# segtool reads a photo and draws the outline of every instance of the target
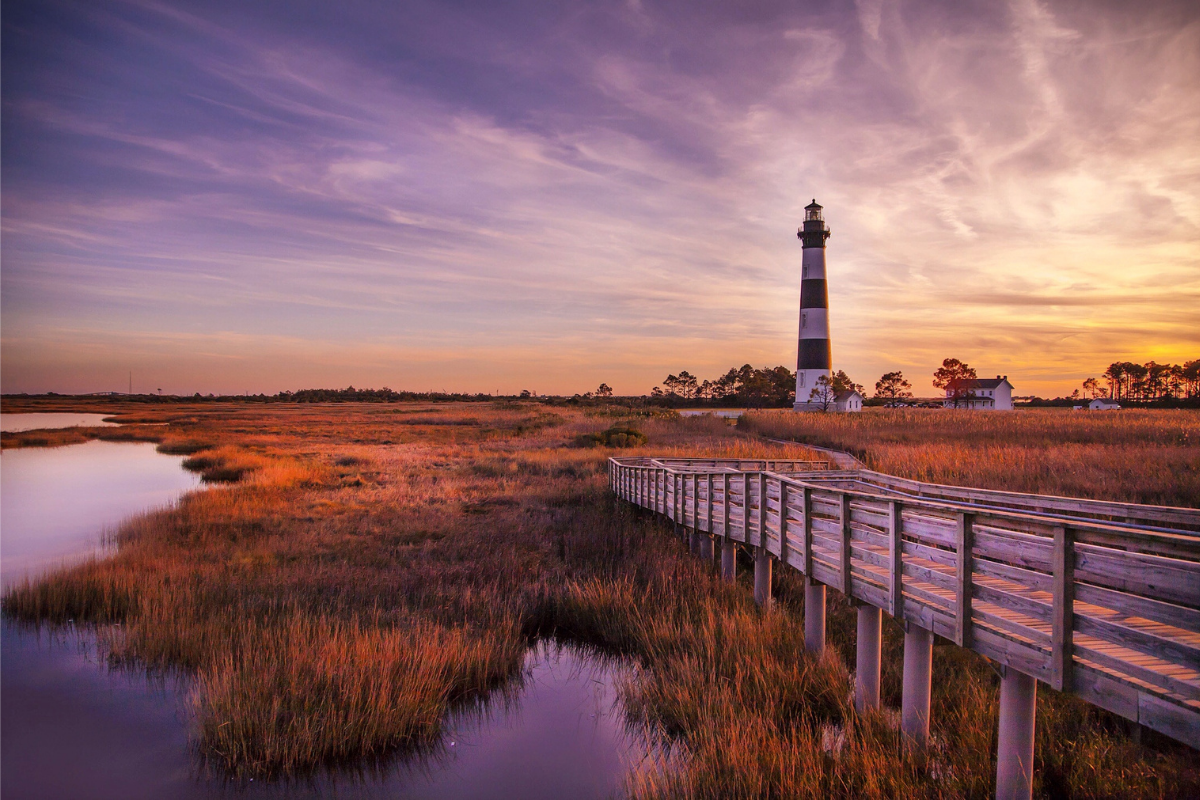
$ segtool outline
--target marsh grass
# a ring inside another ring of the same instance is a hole
[[[755,412],[741,417],[739,429],[752,433],[849,451],[877,471],[918,480],[993,489],[1164,505],[1200,507],[1200,410],[1123,410],[1119,412],[1074,412],[1064,409],[1026,409],[1008,412],[910,409],[869,409],[860,414],[798,414],[782,412]]]
[[[801,583],[795,573],[777,575],[778,612],[763,615],[751,602],[747,574],[734,586],[719,581],[712,567],[688,555],[666,526],[610,498],[605,473],[606,450],[573,447],[578,436],[611,428],[612,417],[515,403],[496,407],[421,407],[419,416],[377,406],[172,409],[176,420],[158,432],[166,446],[206,443],[189,454],[211,468],[242,468],[241,480],[188,495],[173,509],[136,517],[119,532],[117,552],[15,587],[4,596],[5,614],[31,622],[81,621],[99,625],[112,663],[192,674],[198,750],[230,776],[299,776],[330,765],[359,765],[436,745],[443,719],[519,681],[523,653],[541,637],[582,644],[639,664],[623,691],[628,715],[673,751],[669,766],[633,775],[629,791],[642,797],[944,797],[986,797],[993,787],[998,678],[982,658],[950,645],[934,648],[933,749],[923,758],[900,748],[894,710],[899,704],[900,629],[885,625],[883,694],[890,711],[858,716],[850,703],[855,611],[830,591],[829,648],[820,660],[803,652]],[[1133,742],[1122,720],[1046,690],[1038,703],[1037,790],[1043,796],[1195,796],[1200,787],[1193,751],[1163,742],[1153,749]],[[636,419],[650,442],[638,451],[664,456],[805,457],[801,448],[767,444],[710,417]],[[1161,468],[1151,449],[1139,467],[1148,475]]]

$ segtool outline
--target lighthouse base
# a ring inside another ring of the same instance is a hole
[[[795,402],[792,409],[797,412],[807,412],[811,411],[820,412],[826,411],[833,412],[838,410],[834,402],[826,404],[811,402]]]

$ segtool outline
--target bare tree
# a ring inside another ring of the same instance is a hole
[[[817,380],[815,385],[810,395],[809,402],[813,404],[819,405],[822,411],[826,412],[833,403],[837,393],[834,388],[832,382],[828,376],[821,375]]]

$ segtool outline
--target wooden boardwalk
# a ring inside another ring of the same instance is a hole
[[[829,470],[825,462],[786,460],[717,460],[632,457],[609,459],[612,488],[619,496],[691,529],[768,552],[774,560],[905,622],[949,639],[1011,669],[1200,749],[1200,511],[970,489],[921,483],[863,470]]]

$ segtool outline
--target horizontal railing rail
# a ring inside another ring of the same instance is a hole
[[[1012,669],[1200,749],[1200,511],[990,491],[922,483],[866,471],[827,471],[825,463],[794,460],[640,458],[610,458],[610,479],[617,495],[693,530],[759,549],[780,563],[898,619],[951,640]]]

